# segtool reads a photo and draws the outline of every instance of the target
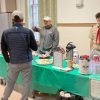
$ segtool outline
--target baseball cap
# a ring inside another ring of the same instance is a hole
[[[47,21],[52,19],[48,16],[46,16],[42,19],[45,20]]]
[[[21,11],[15,10],[14,12],[13,10],[12,17],[13,20],[15,16],[19,16],[20,19],[24,19],[23,13]]]

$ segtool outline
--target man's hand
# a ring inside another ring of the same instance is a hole
[[[40,32],[41,28],[38,26],[32,26],[33,31]]]

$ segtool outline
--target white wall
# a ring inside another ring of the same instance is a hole
[[[76,0],[57,0],[57,22],[60,23],[92,23],[96,22],[95,17],[94,17],[96,13],[100,11],[100,0],[82,0],[84,1],[84,5],[83,8],[78,9],[77,7],[76,9]],[[65,47],[68,42],[72,41],[77,47],[77,50],[78,48],[80,54],[88,54],[89,52],[89,39],[88,37],[90,30],[91,27],[65,27],[59,26],[58,29],[60,33],[60,45],[64,47]]]
[[[76,9],[76,0],[57,0],[57,21],[60,22],[66,22],[64,23],[69,22],[74,22],[72,23],[77,22],[95,22],[95,18],[94,17],[95,13],[99,12],[100,10],[100,0],[83,0],[84,2],[83,1],[84,5],[83,8],[78,9],[77,7]]]
[[[58,28],[60,35],[60,43],[59,44],[63,47],[65,48],[68,42],[73,42],[76,46],[77,48],[75,49],[79,50],[79,53],[82,54],[88,54],[89,52],[89,40],[88,36],[90,29],[91,28],[85,27],[63,27],[65,28],[61,27],[58,27]]]

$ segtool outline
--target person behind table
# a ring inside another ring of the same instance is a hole
[[[30,29],[23,27],[23,22],[24,16],[23,18],[23,13],[20,11],[15,10],[12,14],[12,20],[14,24],[12,27],[12,28],[5,30],[2,35],[1,40],[1,47],[2,53],[4,57],[6,62],[8,63],[7,78],[7,82],[2,99],[0,100],[8,100],[8,99],[12,92],[14,87],[14,85],[18,77],[19,73],[20,72],[21,72],[23,81],[23,89],[22,96],[21,100],[28,100],[29,89],[31,77],[32,67],[31,60],[32,62],[32,50],[36,51],[37,50],[37,46],[36,41],[34,37],[33,33]]]
[[[47,53],[52,55],[54,53],[52,52],[56,50],[59,43],[59,33],[56,27],[52,25],[52,22],[50,17],[49,16],[45,16],[43,19],[44,25],[42,28],[38,27],[33,28],[34,31],[38,31],[40,34],[40,38],[39,53],[42,54],[46,54]]]
[[[90,55],[90,59],[94,58],[93,57],[93,55],[98,55],[99,57],[99,61],[100,59],[100,12],[98,12],[95,16],[97,23],[91,28],[89,36],[90,40],[90,48],[91,52]]]

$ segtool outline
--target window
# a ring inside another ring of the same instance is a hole
[[[57,8],[56,3],[57,5],[57,0],[27,0],[28,12],[28,27],[32,29],[32,26],[38,26],[36,25],[43,26],[44,22],[43,24],[43,17],[46,16],[50,16],[52,20],[52,24],[55,25],[56,25],[56,13],[57,15],[56,11],[57,13]],[[35,37],[38,42],[39,40],[39,33],[37,32],[33,33],[35,34]]]
[[[38,0],[27,0],[27,5],[28,3],[27,7],[28,5],[28,11],[27,9],[28,13],[28,26],[31,30],[32,28],[32,26],[37,26],[38,24]],[[35,37],[38,42],[39,40],[39,33],[38,32],[34,32]]]

